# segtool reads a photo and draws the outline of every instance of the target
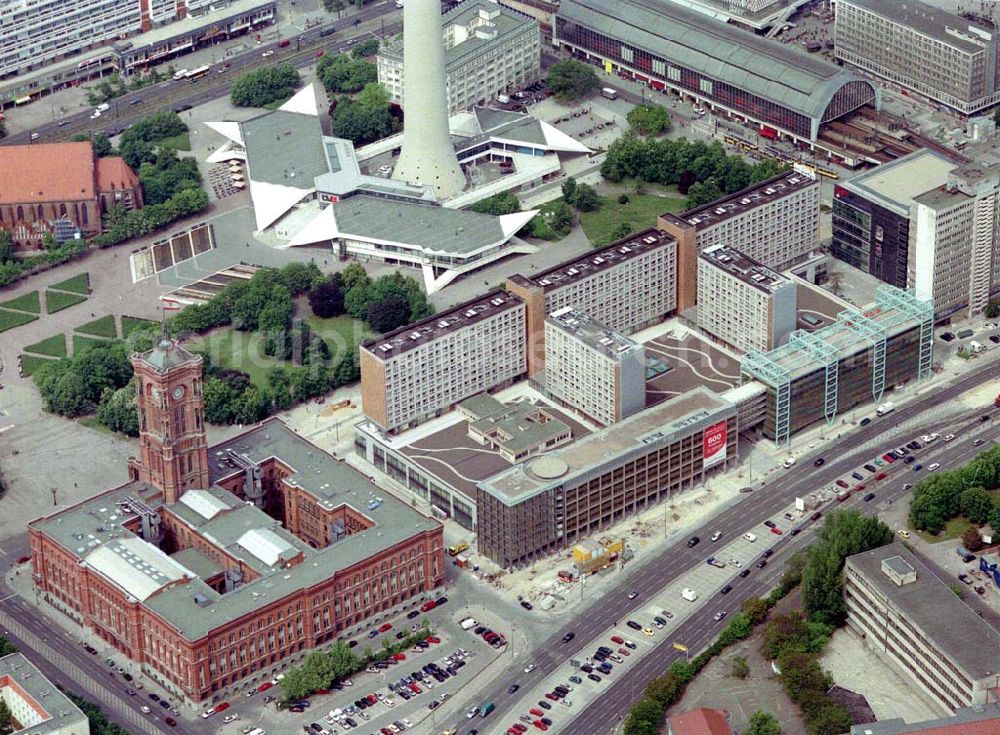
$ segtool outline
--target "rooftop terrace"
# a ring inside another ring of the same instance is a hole
[[[779,174],[771,178],[705,205],[683,212],[678,217],[699,230],[706,229],[761,206],[767,205],[812,186],[818,186],[818,180],[805,174],[793,170]]]

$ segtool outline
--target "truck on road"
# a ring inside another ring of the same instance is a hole
[[[685,600],[693,602],[697,600],[698,596],[697,592],[689,588],[684,588],[682,592],[682,596]]]
[[[881,417],[886,415],[894,411],[895,407],[892,402],[888,402],[878,406],[876,410],[876,415]]]
[[[601,88],[601,96],[608,99],[612,100],[617,99],[618,95],[618,90],[611,88]]]

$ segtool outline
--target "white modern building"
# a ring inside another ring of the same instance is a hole
[[[465,0],[440,17],[445,50],[444,55],[448,110],[452,114],[489,102],[499,94],[515,91],[540,76],[541,37],[537,20],[492,0]],[[404,97],[404,44],[397,40],[381,47],[377,59],[378,79],[388,90],[393,101],[403,105]]]
[[[545,327],[545,369],[543,378],[537,378],[547,394],[561,403],[570,406],[591,420],[605,427],[645,408],[645,350],[643,346],[595,321],[578,309],[567,307],[549,314]]]
[[[848,557],[844,569],[844,592],[848,627],[863,639],[865,646],[895,666],[934,702],[951,713],[965,706],[986,704],[996,701],[996,691],[1000,684],[1000,634],[957,596],[918,558],[900,543],[892,544]]]
[[[950,172],[944,186],[934,188],[914,198],[914,211],[911,230],[908,280],[920,300],[933,300],[937,319],[952,315],[971,316],[985,311],[992,293],[1000,284],[1000,251],[997,244],[998,222],[998,200],[1000,196],[1000,172],[974,163],[956,168]]]
[[[734,249],[720,244],[701,252],[698,261],[698,294],[697,320],[699,327],[728,345],[745,352],[756,350],[766,352],[785,343],[796,326],[796,286],[793,281]]]
[[[520,299],[502,290],[496,290],[444,312],[386,334],[360,346],[362,403],[365,414],[384,432],[396,432],[443,414],[460,402],[477,394],[508,385],[525,374],[527,363],[525,339],[525,305]]]
[[[0,658],[0,699],[7,707],[11,714],[12,735],[90,735],[89,721],[84,713],[58,688],[41,673],[26,657],[18,652]]]
[[[440,205],[433,187],[417,185],[363,172],[356,152],[351,142],[322,135],[313,86],[307,86],[279,109],[242,122],[214,122],[207,125],[229,140],[209,157],[209,161],[245,160],[257,231],[273,233],[278,247],[327,246],[339,256],[420,269],[427,292],[434,293],[460,276],[511,254],[535,252],[535,248],[515,235],[538,211],[531,210],[498,217]],[[527,127],[538,134],[544,124],[522,115],[515,115],[520,121],[531,120]],[[494,144],[490,136],[476,138],[487,152]],[[522,156],[553,161],[558,169],[558,155]]]

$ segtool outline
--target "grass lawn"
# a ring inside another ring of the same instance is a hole
[[[102,339],[74,334],[72,335],[73,353],[75,355],[95,345],[108,343],[113,340]]]
[[[52,314],[87,300],[87,296],[75,293],[60,291],[47,290],[45,295],[46,301],[46,310],[48,314]]]
[[[640,188],[644,189],[646,193],[666,193],[675,195],[679,194],[678,189],[676,184],[665,185],[653,182],[646,182],[631,178],[627,178],[619,182],[602,181],[605,186],[621,188],[622,192],[630,194]]]
[[[260,388],[267,388],[267,371],[272,367],[287,364],[264,354],[264,339],[257,334],[242,332],[227,328],[217,330],[194,338],[185,344],[186,349],[207,355],[212,363],[224,368],[239,370],[248,374],[252,383]]]
[[[154,326],[158,324],[154,321],[124,316],[121,318],[122,334],[122,338],[128,338],[134,330],[154,325]]]
[[[958,516],[947,521],[944,529],[939,535],[933,535],[920,530],[916,532],[923,540],[929,543],[935,543],[952,540],[960,538],[967,528],[973,525],[962,516]]]
[[[24,354],[22,357],[22,373],[26,376],[30,376],[40,367],[45,364],[53,361],[52,359],[33,355]]]
[[[34,344],[30,345],[24,347],[24,351],[40,355],[45,355],[59,358],[67,356],[66,338],[64,334],[58,334]]]
[[[629,194],[629,204],[619,204],[616,197],[601,197],[601,207],[595,211],[579,213],[580,224],[595,247],[608,244],[620,238],[619,230],[623,225],[627,225],[631,233],[655,226],[657,216],[666,212],[677,213],[685,210],[686,200],[652,195],[641,195]]]
[[[0,332],[25,324],[38,319],[37,315],[23,312],[11,311],[4,309],[0,309]]]
[[[75,328],[75,332],[113,339],[117,338],[117,332],[113,315],[106,315]]]
[[[177,135],[163,138],[155,142],[156,144],[164,148],[169,148],[178,151],[190,152],[191,148],[189,133],[184,132]]]
[[[84,272],[53,285],[48,288],[85,295],[89,294],[90,290],[89,273]]]
[[[307,306],[301,310],[307,312],[309,316],[304,316],[314,334],[323,337],[330,351],[332,360],[335,364],[344,355],[346,350],[352,354],[357,350],[357,345],[373,336],[373,335],[364,323],[347,315],[343,315],[327,319],[322,319],[311,314]]]
[[[0,307],[38,314],[41,312],[40,303],[40,296],[38,291],[36,290],[5,302],[0,303]]]

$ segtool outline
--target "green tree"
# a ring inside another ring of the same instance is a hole
[[[991,299],[988,303],[985,313],[986,318],[993,319],[1000,317],[1000,299]],[[1000,115],[1000,108],[998,108],[994,115]]]
[[[313,314],[321,318],[330,318],[342,314],[344,310],[344,294],[342,288],[342,278],[339,273],[335,273],[331,277],[316,284],[309,292],[308,301]]]
[[[842,572],[845,559],[849,556],[883,546],[891,542],[893,538],[892,530],[876,518],[863,516],[856,510],[845,511],[839,510],[827,515],[817,532],[818,540],[807,550],[807,558],[802,577],[802,595],[803,603],[812,620],[838,625],[843,622],[846,612],[842,591]]]
[[[567,102],[580,99],[596,89],[599,83],[598,78],[592,66],[570,59],[558,61],[549,68],[547,79],[548,87],[559,102]]]
[[[575,196],[577,183],[574,177],[569,177],[561,184],[561,189],[564,201],[568,204],[573,205],[575,202]]]
[[[237,400],[233,408],[233,422],[241,424],[254,424],[266,417],[270,404],[269,397],[255,386],[249,386]]]
[[[991,511],[989,517],[989,524],[995,532],[1000,533],[1000,504],[997,504]]]
[[[632,107],[627,116],[627,120],[631,128],[642,135],[655,136],[670,130],[671,126],[671,119],[663,105],[648,103]]]
[[[715,201],[723,196],[723,192],[714,178],[710,178],[706,181],[698,181],[693,184],[688,191],[688,197],[687,206],[690,208],[701,206]]]
[[[93,135],[92,142],[92,147],[94,155],[100,157],[105,157],[115,155],[115,152],[107,135],[102,132],[98,132]]]
[[[5,263],[12,260],[14,256],[14,248],[12,236],[6,230],[0,229],[0,263]]]
[[[327,12],[339,14],[345,7],[344,0],[322,0],[323,7]]]
[[[972,552],[979,552],[983,547],[983,541],[979,529],[974,526],[971,526],[963,532],[961,539],[963,547]]]
[[[351,55],[356,59],[362,59],[366,57],[370,57],[376,55],[379,49],[380,43],[379,38],[370,38],[356,44],[351,51]]]
[[[205,420],[211,423],[219,425],[227,425],[233,422],[233,418],[235,414],[235,404],[238,397],[236,392],[225,382],[217,378],[205,379],[203,391],[205,406]]]
[[[134,379],[125,386],[116,390],[110,387],[104,389],[97,410],[97,418],[99,422],[110,430],[132,436],[139,436],[139,430]]]
[[[386,137],[398,131],[400,121],[391,112],[390,106],[383,93],[379,92],[381,85],[373,83],[366,86],[357,100],[346,97],[338,98],[332,117],[332,128],[335,135],[348,139],[360,146]]]
[[[331,95],[335,94],[354,93],[361,91],[367,84],[377,82],[377,67],[369,61],[346,54],[336,54],[322,57],[317,66],[317,74],[327,93]]]
[[[366,313],[366,320],[370,327],[377,332],[385,333],[409,323],[411,312],[409,303],[404,296],[397,294],[390,294],[383,299],[370,304]]]
[[[471,206],[471,210],[479,213],[500,216],[521,211],[521,204],[513,192],[507,191],[492,196],[475,203]]]
[[[0,636],[0,658],[8,655],[12,653],[16,653],[17,649],[11,641],[4,636]]]
[[[573,204],[578,209],[585,212],[594,211],[600,208],[601,204],[601,198],[593,187],[588,184],[582,183],[576,185]]]
[[[972,487],[963,491],[960,496],[960,511],[971,523],[982,524],[986,523],[993,506],[992,498],[989,492],[983,487]]]
[[[290,63],[274,67],[262,67],[249,72],[238,78],[232,86],[230,98],[233,106],[252,107],[263,107],[271,103],[291,97],[302,82],[298,72]]]
[[[761,710],[757,710],[751,714],[748,720],[747,726],[743,731],[742,735],[781,735],[782,730],[778,721],[774,716]]]
[[[769,608],[768,603],[763,599],[756,597],[751,597],[744,600],[741,605],[741,612],[747,617],[751,624],[755,625],[763,621],[767,615]]]
[[[660,731],[663,723],[664,711],[662,706],[657,702],[651,699],[642,699],[631,706],[623,730],[624,735],[657,735]]]
[[[732,666],[731,670],[732,676],[741,679],[745,679],[749,676],[750,670],[746,657],[740,656],[734,656],[732,660]]]
[[[10,735],[14,732],[12,723],[13,717],[12,713],[7,705],[6,700],[0,699],[0,735]]]
[[[322,687],[321,682],[315,671],[308,670],[304,665],[288,669],[280,683],[282,691],[286,700],[299,699],[309,696],[318,689]]]

